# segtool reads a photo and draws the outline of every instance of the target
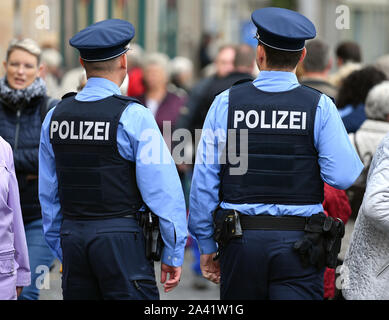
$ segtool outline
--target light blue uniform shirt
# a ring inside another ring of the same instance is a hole
[[[217,248],[213,236],[212,214],[219,204],[219,195],[220,179],[219,174],[221,166],[217,163],[226,142],[227,121],[229,100],[229,89],[216,97],[205,120],[197,154],[192,183],[190,197],[189,231],[198,241],[201,253],[208,254],[216,252]],[[336,189],[345,189],[352,185],[363,169],[363,165],[349,139],[338,111],[331,99],[323,94],[320,98],[316,113],[314,129],[314,143],[317,150],[322,180]],[[220,207],[227,209],[234,209],[248,215],[270,214],[276,216],[288,215],[301,216],[309,216],[323,211],[322,204],[304,205],[254,204],[234,204],[221,202]],[[272,92],[289,91],[300,85],[295,74],[290,72],[270,71],[262,71],[253,82],[254,86],[263,91]],[[209,161],[204,161],[207,157],[206,153],[211,149],[215,148],[213,152],[218,156],[214,165]],[[225,133],[220,135],[220,131]]]
[[[162,263],[173,266],[182,266],[187,235],[187,226],[185,202],[181,184],[174,162],[159,130],[154,118],[149,109],[135,103],[130,103],[121,116],[117,132],[118,149],[123,158],[136,163],[136,174],[137,184],[144,201],[152,211],[160,217],[160,227],[165,246],[162,257]],[[60,245],[60,230],[63,217],[60,211],[60,203],[58,195],[58,184],[54,154],[49,137],[49,128],[54,108],[47,115],[42,127],[39,157],[39,197],[42,209],[43,227],[46,240],[49,246],[56,256],[62,261],[62,251]],[[80,101],[97,101],[116,94],[121,94],[118,86],[111,81],[101,78],[90,78],[85,87],[75,98]]]

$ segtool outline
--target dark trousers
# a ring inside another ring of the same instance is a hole
[[[132,218],[113,218],[115,219],[81,221],[64,219],[61,230],[61,245],[63,253],[63,272],[62,287],[64,300],[98,300],[105,299],[148,300],[159,300],[159,294],[155,280],[154,263],[145,258],[144,238],[141,230],[136,220]]]
[[[242,239],[233,239],[223,250],[220,259],[221,269],[221,300],[228,300],[319,300],[323,299],[323,283],[324,269],[319,271],[313,267],[304,268],[297,253],[293,251],[293,244],[305,234],[301,231],[244,230]]]

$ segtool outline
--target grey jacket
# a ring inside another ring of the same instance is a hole
[[[387,134],[377,149],[370,167],[365,195],[356,221],[354,229],[341,271],[342,285],[342,293],[347,300],[362,299],[376,300],[389,299],[389,134]]]

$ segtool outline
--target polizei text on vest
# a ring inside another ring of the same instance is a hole
[[[234,130],[242,126],[249,129],[253,129],[257,128],[264,129],[281,129],[302,130],[306,130],[307,118],[307,112],[295,111],[269,110],[270,111],[263,110],[259,111],[255,110],[250,110],[246,112],[241,110],[236,110],[234,113]]]
[[[110,122],[79,121],[52,121],[50,128],[50,138],[53,139],[56,133],[61,140],[69,140],[104,141],[109,141],[109,136]]]

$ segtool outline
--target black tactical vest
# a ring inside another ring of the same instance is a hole
[[[123,158],[119,153],[117,146],[117,129],[121,115],[130,102],[138,102],[134,99],[115,95],[98,101],[90,102],[77,101],[74,96],[63,99],[57,106],[52,116],[50,127],[50,140],[52,144],[55,156],[59,195],[62,213],[64,217],[78,219],[100,219],[124,216],[134,213],[142,206],[143,201],[136,182],[135,164]]]
[[[300,86],[292,90],[284,92],[265,92],[258,89],[250,81],[233,86],[230,90],[228,120],[228,129],[236,129],[236,141],[230,141],[227,137],[227,150],[235,150],[230,148],[230,143],[236,143],[236,149],[238,153],[241,148],[240,143],[241,135],[248,139],[248,154],[238,154],[248,157],[248,165],[247,172],[242,175],[231,175],[230,168],[240,166],[230,164],[230,156],[227,156],[226,164],[222,166],[221,177],[220,200],[230,203],[253,203],[303,205],[323,203],[324,197],[323,182],[321,178],[317,151],[314,145],[314,123],[317,106],[321,96],[320,92],[305,86]]]

